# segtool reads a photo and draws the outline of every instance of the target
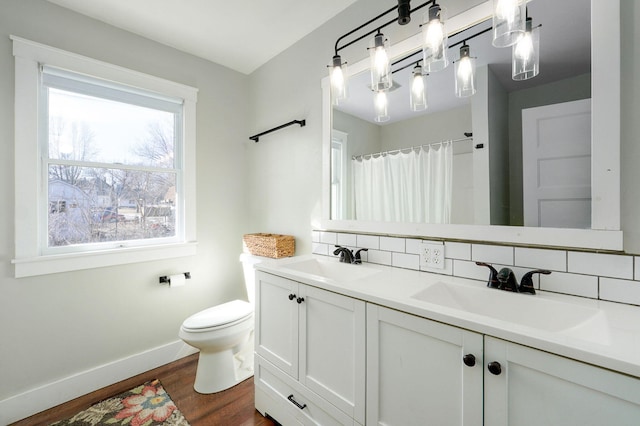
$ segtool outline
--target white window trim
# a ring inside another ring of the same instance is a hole
[[[15,61],[15,257],[11,262],[15,265],[15,278],[179,257],[196,255],[196,113],[197,89],[58,49],[11,35]],[[41,63],[179,98],[184,99],[184,148],[184,165],[183,174],[184,184],[185,240],[179,243],[140,247],[127,247],[110,250],[52,255],[43,255],[39,242],[39,234],[46,225],[39,217],[37,206],[39,199],[39,179],[43,179],[38,151],[38,113],[39,67]]]

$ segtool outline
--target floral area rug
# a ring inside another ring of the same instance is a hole
[[[190,426],[187,421],[166,392],[158,380],[153,380],[124,393],[100,402],[66,420],[61,421],[51,424],[56,426],[75,425],[81,426],[110,425],[143,426],[161,425],[170,426]]]

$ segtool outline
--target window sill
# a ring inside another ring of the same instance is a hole
[[[89,252],[42,256],[31,258],[12,259],[15,269],[15,277],[19,278],[88,269],[159,260],[171,258],[191,256],[196,254],[197,241],[177,244],[129,248],[123,248],[106,251]]]

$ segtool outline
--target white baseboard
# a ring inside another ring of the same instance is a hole
[[[0,401],[0,424],[8,424],[27,417],[78,397],[184,357],[198,351],[180,340],[168,344],[87,370]]]

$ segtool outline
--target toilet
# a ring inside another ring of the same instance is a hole
[[[198,393],[207,394],[223,391],[243,381],[253,375],[253,345],[255,281],[254,265],[265,259],[247,254],[241,254],[240,259],[243,266],[245,283],[249,301],[235,300],[212,307],[196,313],[185,320],[180,328],[179,337],[186,343],[200,350],[194,387]]]

